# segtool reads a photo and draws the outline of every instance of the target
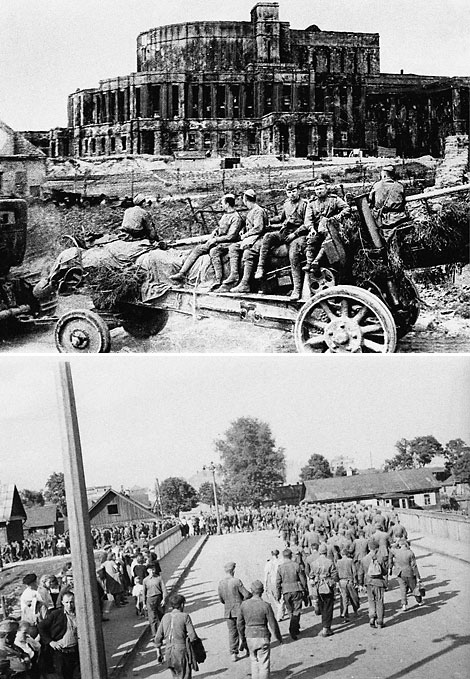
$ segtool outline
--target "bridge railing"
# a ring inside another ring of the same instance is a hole
[[[403,525],[408,531],[420,533],[448,539],[470,544],[470,519],[466,517],[435,512],[409,509],[403,509],[399,511],[400,520]]]
[[[158,536],[149,540],[149,544],[154,547],[159,560],[163,558],[167,554],[183,539],[179,525],[169,529]]]

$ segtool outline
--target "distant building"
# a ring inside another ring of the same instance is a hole
[[[134,499],[109,487],[104,493],[89,509],[89,513],[91,525],[98,528],[107,527],[118,524],[122,525],[129,522],[151,521],[155,521],[159,518],[150,509]]]
[[[47,533],[53,535],[57,535],[64,532],[64,522],[63,517],[59,514],[57,506],[53,504],[47,504],[43,506],[33,506],[25,509],[27,518],[24,527],[24,531],[31,535],[35,533]]]
[[[296,484],[287,484],[275,487],[272,492],[269,498],[262,503],[267,506],[272,504],[283,505],[299,505],[305,495],[305,487],[304,483],[300,483]]]
[[[305,482],[306,491],[303,503],[341,502],[362,501],[369,504],[391,506],[399,508],[410,508],[414,507],[429,508],[440,508],[439,490],[442,484],[437,481],[429,469],[419,468],[377,473],[319,479]]]
[[[97,88],[78,89],[68,97],[68,127],[52,130],[50,136],[51,156],[95,156],[129,154],[178,154],[215,155],[233,158],[256,154],[287,154],[293,157],[325,157],[350,155],[362,150],[371,155],[398,156],[442,155],[444,138],[450,134],[468,134],[470,78],[381,73],[379,35],[375,33],[324,31],[313,23],[304,29],[292,29],[289,23],[280,19],[278,2],[259,2],[252,9],[248,21],[202,21],[161,26],[144,31],[137,38],[137,72],[102,80]]]
[[[8,485],[0,485],[0,545],[15,541],[20,541],[24,539],[23,525],[27,517],[23,504],[16,486],[13,483]]]
[[[9,197],[20,197],[39,196],[41,186],[45,180],[46,172],[46,155],[38,148],[31,143],[20,133],[15,131],[0,120],[0,196]]]

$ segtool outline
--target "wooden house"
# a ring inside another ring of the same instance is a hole
[[[24,539],[23,524],[27,517],[23,504],[16,486],[13,483],[8,485],[0,485],[0,545],[15,541],[20,541]]]
[[[133,498],[109,488],[100,498],[93,503],[89,510],[90,522],[93,527],[101,528],[121,524],[144,521],[145,522],[157,520],[157,515],[151,511],[145,506]]]

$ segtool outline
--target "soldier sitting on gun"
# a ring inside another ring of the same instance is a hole
[[[393,233],[394,228],[403,223],[409,219],[406,209],[405,192],[403,184],[395,179],[395,169],[393,165],[385,165],[381,171],[381,179],[373,185],[369,195],[369,201],[373,215],[380,229],[382,234],[387,242]]]
[[[160,240],[158,235],[151,215],[145,208],[147,205],[148,200],[146,196],[139,193],[133,199],[133,206],[126,209],[124,213],[122,223],[117,233],[120,240],[133,241],[147,238],[152,242]]]
[[[315,274],[319,274],[321,259],[325,252],[323,245],[330,241],[338,248],[338,237],[337,224],[350,215],[350,207],[346,202],[330,192],[324,180],[319,179],[314,183],[315,196],[307,205],[305,217],[305,225],[309,230],[307,238],[306,257],[307,261],[304,270]]]
[[[223,276],[223,268],[222,257],[229,249],[230,244],[238,240],[240,230],[242,226],[242,220],[239,214],[235,209],[235,196],[232,194],[227,194],[222,197],[221,201],[222,207],[225,213],[220,220],[218,225],[212,232],[207,241],[196,246],[187,257],[178,273],[170,276],[171,280],[178,282],[182,281],[198,258],[205,254],[209,254],[215,273],[215,281],[210,289],[215,289],[221,285]]]
[[[246,217],[246,223],[240,234],[240,242],[232,243],[229,248],[230,268],[230,274],[219,290],[241,293],[245,293],[250,291],[250,281],[261,246],[262,241],[262,237],[266,230],[268,223],[268,218],[267,211],[256,203],[256,195],[253,189],[247,189],[243,195],[243,201],[248,209]],[[242,252],[242,258],[243,274],[242,279],[238,285],[239,277],[238,269],[240,256]]]
[[[297,184],[289,182],[286,187],[287,199],[284,203],[281,214],[270,219],[270,224],[281,224],[279,230],[267,232],[263,237],[258,265],[255,275],[256,279],[264,278],[266,262],[271,250],[283,244],[287,246],[292,274],[293,284],[291,299],[298,300],[301,295],[301,288],[302,274],[300,260],[302,250],[305,246],[305,240],[304,236],[307,230],[304,223],[307,201],[300,197],[300,192]]]

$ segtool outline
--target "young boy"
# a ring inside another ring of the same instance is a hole
[[[135,600],[136,616],[142,616],[145,614],[143,609],[144,605],[143,588],[142,579],[139,575],[134,578],[134,585],[132,591],[132,595]]]

